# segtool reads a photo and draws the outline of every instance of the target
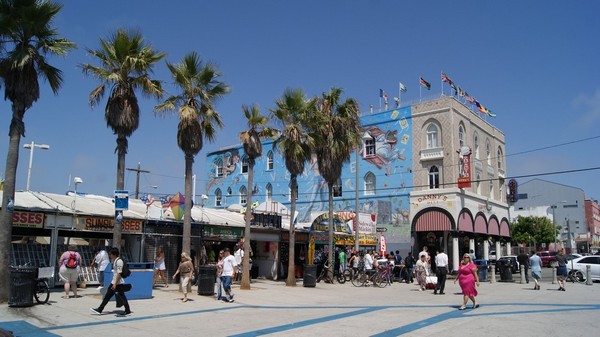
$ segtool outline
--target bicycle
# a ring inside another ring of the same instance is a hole
[[[35,299],[38,304],[45,304],[48,302],[50,294],[50,289],[48,284],[48,280],[54,277],[55,267],[38,267],[38,276],[34,284],[34,289],[33,294]]]
[[[318,284],[321,280],[323,280],[327,283],[333,283],[333,280],[330,278],[329,273],[330,270],[328,265],[327,264],[323,264],[323,268],[316,280]],[[341,284],[345,283],[346,280],[344,274],[342,274],[338,272],[332,271],[333,274],[337,281]]]
[[[570,270],[566,278],[566,281],[570,281],[574,283],[577,282],[581,284],[587,283],[586,282],[586,276],[584,273],[579,270]]]

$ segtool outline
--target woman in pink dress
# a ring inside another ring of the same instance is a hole
[[[458,273],[458,277],[454,281],[455,284],[458,281],[463,293],[463,304],[459,308],[459,310],[465,310],[469,299],[473,302],[473,308],[479,307],[479,306],[475,298],[478,294],[475,286],[479,286],[478,269],[476,264],[472,262],[469,254],[464,254],[462,262],[459,265]]]

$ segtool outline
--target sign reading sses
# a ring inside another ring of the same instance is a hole
[[[77,217],[77,223],[76,228],[79,230],[84,230],[106,232],[112,232],[114,228],[114,218],[102,217]],[[122,231],[125,233],[141,233],[142,231],[143,221],[135,219],[123,219],[122,224]]]
[[[12,216],[13,222],[13,226],[16,227],[39,228],[43,228],[44,222],[44,214],[42,213],[16,211],[15,209]]]

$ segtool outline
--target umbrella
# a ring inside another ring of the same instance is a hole
[[[185,206],[184,208],[185,197],[179,192],[171,198],[168,203],[169,207],[170,207],[173,214],[173,216],[176,220],[180,220],[183,218],[184,212]]]

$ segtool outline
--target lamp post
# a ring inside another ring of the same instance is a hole
[[[80,183],[84,183],[83,182],[82,178],[78,177],[74,177],[74,179],[73,179],[75,187],[74,188],[74,197],[72,210],[73,212],[73,217],[72,228],[73,230],[76,226],[76,216],[77,210],[76,206],[77,196],[77,188]]]
[[[26,191],[30,191],[30,181],[32,166],[34,148],[37,147],[41,149],[47,150],[51,147],[50,146],[46,144],[36,144],[32,141],[31,143],[24,144],[23,147],[27,149],[30,149],[30,154],[28,170],[26,187]]]
[[[361,146],[357,146],[355,156],[356,154],[355,163],[355,213],[354,223],[355,231],[355,250],[358,254],[359,246],[359,159],[360,153],[362,149],[362,143]],[[362,136],[362,141],[366,142],[368,140],[372,140],[373,138],[368,132],[364,132]]]

